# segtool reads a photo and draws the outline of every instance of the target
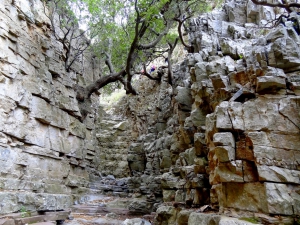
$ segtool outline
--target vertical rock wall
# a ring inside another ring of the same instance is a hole
[[[219,205],[221,212],[230,209],[286,215],[299,215],[300,186],[299,155],[300,126],[299,121],[299,85],[298,81],[300,60],[299,49],[299,38],[294,27],[288,23],[269,30],[259,29],[258,26],[263,26],[268,17],[275,14],[274,9],[255,6],[252,2],[232,1],[227,3],[224,8],[229,20],[224,21],[224,16],[207,15],[207,17],[201,17],[192,21],[192,40],[199,39],[198,44],[202,60],[196,63],[191,71],[192,79],[192,92],[196,101],[200,105],[208,104],[214,113],[206,115],[206,143],[209,148],[208,158],[209,164],[209,181],[212,186],[211,193],[211,204]],[[299,20],[298,14],[290,15]],[[209,32],[212,38],[206,37]]]
[[[251,1],[237,1],[227,1],[222,9],[191,20],[189,33],[191,43],[195,46],[196,52],[187,55],[185,60],[173,68],[175,82],[172,87],[163,81],[153,101],[141,101],[150,108],[146,114],[148,128],[129,149],[129,165],[137,174],[131,178],[132,189],[147,195],[148,202],[153,202],[153,196],[166,202],[176,202],[180,204],[199,206],[207,204],[221,212],[237,211],[287,216],[299,216],[300,195],[299,148],[300,135],[299,94],[299,70],[300,60],[299,37],[292,23],[288,21],[283,25],[270,29],[263,28],[271,18],[280,13],[277,9],[253,5]],[[170,225],[175,223],[175,209],[171,207],[158,210],[157,222],[168,221]],[[297,14],[291,14],[298,22],[300,18]],[[140,112],[139,108],[133,107],[136,113]],[[277,224],[281,222],[274,221],[270,223]],[[142,158],[137,156],[145,154]],[[158,189],[159,184],[162,189]]]
[[[53,38],[49,29],[49,22],[43,11],[42,2],[38,0],[30,1],[15,1],[1,0],[0,5],[0,156],[0,214],[19,211],[23,206],[28,210],[55,210],[68,208],[74,201],[79,200],[79,196],[87,191],[90,175],[98,173],[93,170],[98,167],[99,161],[94,155],[98,155],[97,143],[94,132],[95,126],[95,117],[97,112],[98,96],[92,96],[92,101],[94,105],[94,112],[87,117],[83,124],[77,119],[81,116],[73,88],[74,84],[86,85],[93,81],[93,74],[99,74],[93,68],[88,54],[79,59],[74,65],[70,73],[66,73],[63,60],[64,56],[63,46]]]
[[[94,112],[87,117],[83,123],[78,120],[80,113],[72,85],[77,84],[84,86],[95,80],[94,74],[98,74],[88,54],[76,62],[71,72],[66,74],[61,60],[64,56],[62,45],[51,37],[48,20],[41,11],[43,4],[39,1],[2,1],[0,6],[0,75],[0,213],[18,212],[23,205],[29,210],[56,210],[67,208],[91,187],[116,191],[127,191],[126,183],[130,192],[139,192],[146,197],[130,206],[131,210],[145,213],[155,210],[161,200],[191,206],[208,205],[223,212],[231,210],[287,216],[299,216],[300,195],[299,148],[300,138],[299,103],[300,85],[299,72],[300,60],[299,37],[290,21],[271,30],[259,28],[277,13],[271,8],[259,7],[244,1],[228,1],[222,10],[204,15],[191,21],[189,33],[191,42],[197,51],[187,55],[184,61],[174,66],[174,82],[171,87],[164,78],[160,84],[153,81],[138,81],[140,95],[124,100],[123,105],[129,119],[128,123],[111,119],[98,122],[97,96],[92,96]],[[119,182],[114,181],[110,187],[98,183],[101,170],[104,175],[132,176]],[[162,209],[158,214],[158,220],[168,221],[166,217],[160,217],[164,212],[173,225],[177,218]],[[124,160],[126,146],[132,139],[127,158],[129,169]],[[100,127],[97,141],[95,138],[95,129]],[[118,163],[118,168],[114,172],[112,162]],[[182,218],[188,218],[189,213],[182,212]],[[292,15],[298,20],[298,15]],[[98,149],[98,139],[101,145]]]

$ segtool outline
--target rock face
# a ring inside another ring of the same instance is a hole
[[[254,32],[247,34],[241,34],[240,38],[228,39],[232,32],[241,32],[242,27],[237,26],[241,21],[239,11],[242,7],[246,12],[251,6],[251,1],[247,4],[232,1],[224,7],[229,17],[229,22],[221,21],[216,17],[211,17],[208,21],[214,35],[218,36],[216,41],[204,46],[202,38],[200,54],[204,55],[206,51],[206,68],[199,71],[196,63],[192,87],[195,100],[200,98],[199,105],[205,106],[204,102],[209,105],[213,112],[206,115],[206,129],[205,133],[206,143],[209,149],[208,157],[209,167],[209,181],[212,186],[210,194],[212,204],[219,207],[221,211],[231,208],[255,212],[263,212],[268,214],[299,215],[298,205],[300,196],[298,192],[300,186],[299,173],[299,157],[298,153],[299,131],[299,116],[297,103],[300,99],[296,90],[290,87],[289,83],[298,69],[299,63],[299,51],[298,38],[293,27],[279,26],[270,31],[266,36],[259,36]],[[200,18],[194,21],[192,39],[197,38],[197,32],[206,30]],[[268,10],[273,10],[259,7],[258,13],[261,22]],[[244,21],[256,23],[250,15],[244,14]],[[220,50],[215,57],[213,50],[219,46]],[[232,17],[230,15],[239,15],[239,19]],[[258,24],[251,24],[254,28]],[[221,28],[215,24],[221,24]],[[244,25],[250,27],[249,23]],[[236,7],[231,7],[232,3]]]
[[[0,4],[0,142],[0,214],[20,211],[21,207],[26,207],[27,210],[36,210],[41,211],[66,209],[75,201],[79,201],[81,195],[88,191],[90,176],[99,174],[96,171],[99,164],[97,157],[99,149],[95,133],[98,96],[92,96],[92,101],[94,105],[94,110],[82,123],[78,119],[81,115],[79,110],[75,91],[71,88],[75,84],[85,85],[93,82],[93,72],[88,61],[74,63],[70,72],[66,72],[63,66],[63,61],[59,60],[64,54],[62,45],[53,38],[49,29],[49,22],[43,11],[43,1],[9,1],[3,0]],[[86,58],[90,57],[87,53]],[[94,72],[97,74],[97,68]]]
[[[299,110],[299,38],[294,29],[289,23],[262,32],[260,28],[274,13],[273,9],[255,5],[250,1],[227,1],[223,9],[191,20],[189,30],[190,40],[197,52],[188,54],[183,62],[174,66],[174,83],[171,87],[164,80],[151,102],[149,94],[141,104],[128,99],[134,107],[130,108],[133,114],[142,113],[147,119],[148,131],[141,132],[137,142],[131,144],[129,160],[129,166],[137,172],[129,181],[135,184],[134,189],[148,196],[154,195],[158,200],[161,196],[164,202],[173,202],[190,206],[199,206],[208,204],[214,209],[226,213],[232,210],[250,213],[262,213],[270,215],[278,214],[288,217],[299,216],[300,189],[299,162],[300,119]],[[177,209],[165,207],[157,210],[156,224],[180,224],[180,217]],[[227,220],[219,220],[212,222],[203,222],[203,224],[228,224]],[[281,221],[268,218],[269,223],[280,225]],[[138,105],[147,105],[148,111]],[[155,188],[158,183],[163,190]],[[288,223],[293,224],[292,219],[287,219]],[[189,220],[188,224],[198,224]],[[266,219],[259,216],[261,222]],[[132,158],[136,160],[130,165]],[[298,19],[299,15],[292,15]]]
[[[130,173],[127,159],[124,155],[127,151],[129,143],[131,140],[131,136],[128,122],[119,118],[103,118],[100,123],[99,131],[96,135],[99,142],[100,151],[99,158],[99,165],[97,169],[99,171],[105,176],[112,175],[117,178],[129,177]]]
[[[59,210],[84,200],[83,196],[90,191],[114,194],[134,193],[143,197],[134,200],[128,209],[135,213],[147,213],[157,210],[155,224],[249,224],[240,220],[231,221],[219,215],[210,215],[184,210],[181,206],[187,207],[209,205],[211,209],[226,213],[238,211],[272,224],[292,224],[300,214],[300,68],[299,37],[290,21],[269,30],[261,29],[275,14],[274,9],[253,5],[252,1],[227,1],[223,8],[191,20],[188,34],[196,52],[187,54],[184,60],[173,67],[174,82],[171,86],[164,77],[160,84],[140,78],[135,84],[140,95],[122,99],[119,109],[128,117],[124,119],[103,116],[98,104],[98,96],[92,95],[93,110],[82,123],[79,119],[81,115],[72,85],[88,85],[96,78],[91,75],[97,73],[97,68],[90,65],[92,60],[76,61],[70,72],[66,73],[59,58],[63,56],[63,49],[60,43],[53,39],[47,27],[47,18],[37,11],[43,7],[40,1],[31,1],[34,7],[24,1],[14,1],[15,5],[3,0],[0,9],[0,164],[0,213],[20,212],[22,206],[26,206],[28,210]],[[166,203],[163,207],[157,208],[162,201]],[[299,14],[292,14],[296,19],[300,20]],[[264,215],[281,215],[272,218]],[[171,207],[167,202],[173,202]]]

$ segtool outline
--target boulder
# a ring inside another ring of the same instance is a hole
[[[286,215],[291,215],[294,213],[293,208],[295,204],[299,203],[299,194],[294,200],[290,194],[291,190],[286,184],[266,183],[265,182],[266,193],[268,208],[268,212],[272,214],[276,214],[280,212],[281,214]],[[294,194],[293,197],[296,197]]]
[[[227,207],[231,207],[236,209],[249,211],[256,212],[260,211],[268,214],[268,208],[267,197],[265,188],[264,184],[259,183],[255,182],[251,183],[236,183],[232,182],[230,183],[222,183],[222,194],[221,198],[223,198],[220,206]],[[251,198],[248,197],[251,196]]]
[[[188,221],[189,217],[192,212],[193,211],[187,210],[181,210],[178,215],[177,220],[178,221],[176,221],[178,225],[188,225]]]
[[[215,154],[220,162],[228,162],[234,160],[235,160],[235,149],[233,147],[227,146],[219,146],[214,149],[215,153]]]
[[[188,225],[202,225],[215,224],[219,224],[220,220],[221,220],[221,216],[214,214],[210,214],[200,213],[192,212],[189,217],[188,221]]]
[[[135,214],[150,214],[152,210],[152,204],[146,201],[147,200],[139,199],[134,199],[130,204],[128,207],[130,213]]]
[[[157,209],[155,219],[155,223],[161,224],[163,222],[167,225],[175,224],[176,223],[176,219],[178,211],[180,211],[180,209],[177,209],[171,206],[162,206]]]

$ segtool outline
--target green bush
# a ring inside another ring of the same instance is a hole
[[[239,220],[243,220],[254,224],[259,224],[260,220],[258,218],[254,217],[242,217],[240,218],[239,219]]]
[[[21,216],[22,218],[31,216],[31,212],[27,210],[25,206],[22,206],[20,210]]]

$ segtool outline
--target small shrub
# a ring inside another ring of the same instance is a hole
[[[239,218],[239,220],[243,220],[254,224],[259,224],[259,222],[260,222],[258,218],[252,217],[243,217]]]
[[[23,218],[29,216],[31,216],[31,212],[27,210],[25,206],[22,206],[20,210],[21,216]]]

